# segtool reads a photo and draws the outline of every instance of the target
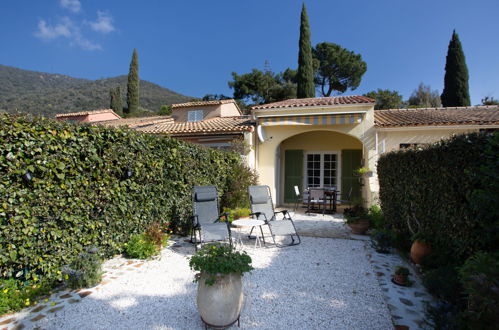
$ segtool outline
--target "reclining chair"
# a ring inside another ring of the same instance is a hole
[[[248,188],[249,192],[252,216],[259,220],[263,220],[269,227],[274,244],[278,247],[292,246],[300,244],[301,241],[290,215],[288,211],[286,210],[275,212],[270,192],[270,188],[267,186],[251,186]],[[289,236],[291,241],[287,244],[277,244],[275,240],[275,236]],[[278,220],[276,215],[282,212],[283,219]]]
[[[229,240],[229,244],[232,245],[230,226],[228,219],[228,213],[220,214],[219,212],[218,197],[216,186],[194,186],[192,195],[193,205],[193,215],[191,216],[192,226],[191,240],[194,244],[197,252],[197,245],[208,242]],[[220,221],[224,218],[224,222]]]

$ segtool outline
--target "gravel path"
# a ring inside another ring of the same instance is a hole
[[[241,329],[393,329],[391,318],[376,278],[366,255],[364,241],[303,237],[301,245],[287,248],[254,248],[249,244],[245,246],[253,261],[254,271],[244,276],[245,305],[241,314]],[[193,247],[180,242],[177,247],[163,249],[160,259],[146,262],[141,266],[125,272],[80,301],[48,315],[36,323],[37,328],[44,329],[203,329],[195,304],[197,284],[192,282],[194,273],[189,269],[187,257],[193,253]],[[111,260],[108,264],[116,263],[124,261]]]

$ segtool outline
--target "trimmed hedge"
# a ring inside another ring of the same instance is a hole
[[[448,140],[444,140],[422,150],[403,150],[389,153],[379,158],[378,167],[381,205],[388,224],[406,244],[411,245],[411,230],[420,232],[431,240],[431,245],[436,255],[444,256],[447,263],[461,264],[469,257],[478,251],[492,251],[498,249],[499,233],[499,143],[499,133],[481,133],[456,136]]]
[[[193,145],[173,139],[148,135],[127,129],[116,129],[57,122],[46,119],[0,115],[0,277],[14,276],[29,279],[38,273],[52,279],[59,277],[59,271],[88,246],[99,246],[104,255],[108,256],[121,252],[124,244],[134,234],[142,233],[151,222],[158,221],[164,224],[181,216],[182,221],[174,225],[185,228],[186,215],[191,214],[191,190],[193,185],[215,184],[222,196],[234,183],[233,170],[243,168],[239,155]],[[31,173],[32,181],[23,178],[27,172]],[[224,205],[232,208],[238,205]],[[126,176],[131,170],[131,177]]]

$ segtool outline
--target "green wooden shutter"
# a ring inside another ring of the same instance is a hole
[[[362,150],[342,150],[341,169],[342,173],[341,180],[341,195],[342,199],[347,199],[351,187],[352,189],[352,194],[351,198],[353,199],[361,197],[361,188],[358,176],[354,175],[354,170],[358,169],[361,165],[362,155]]]
[[[284,203],[294,203],[296,198],[294,190],[295,185],[299,187],[301,192],[303,181],[303,150],[285,150],[285,157],[284,180]]]

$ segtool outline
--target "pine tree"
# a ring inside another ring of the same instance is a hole
[[[470,100],[468,80],[469,76],[465,60],[465,56],[458,35],[454,30],[451,40],[448,47],[448,51],[446,59],[444,86],[443,92],[441,96],[442,105],[445,107],[464,106],[468,106],[471,104]]]
[[[138,112],[139,106],[139,77],[138,70],[139,72],[138,63],[138,57],[136,49],[134,49],[131,62],[128,76],[127,95],[127,106],[128,104],[127,114],[132,114]]]
[[[297,98],[306,98],[315,97],[315,91],[312,52],[310,30],[306,8],[304,2],[303,4],[301,14],[300,36],[299,43],[298,65],[297,80]]]
[[[118,86],[115,88],[110,90],[110,108],[116,113],[121,116],[123,116],[123,105],[121,92],[121,88],[122,87]]]

